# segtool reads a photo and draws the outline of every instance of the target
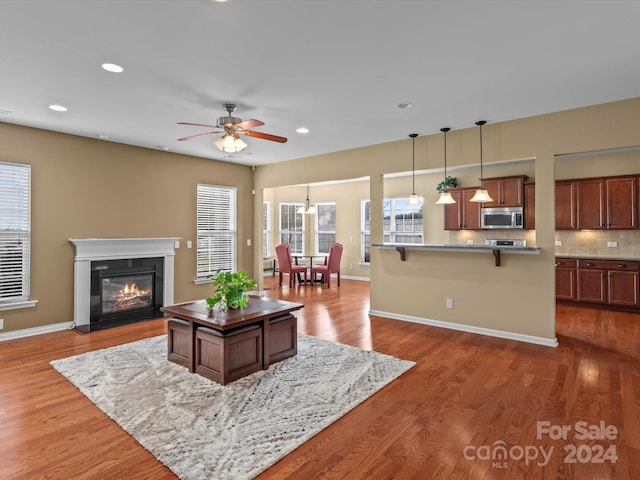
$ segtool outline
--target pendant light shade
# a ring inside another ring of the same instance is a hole
[[[480,127],[480,159],[481,175],[480,179],[481,185],[479,189],[477,189],[473,197],[468,201],[479,203],[492,202],[493,200],[486,189],[484,189],[483,180],[483,153],[482,130],[482,126],[486,124],[486,121],[479,121],[475,123]]]
[[[419,198],[415,191],[415,138],[419,135],[417,134],[413,133],[408,135],[412,140],[412,192],[409,198],[408,203],[411,205],[418,205],[421,203]]]
[[[449,192],[446,191],[446,187],[444,187],[440,194],[436,204],[440,205],[455,204],[456,202]],[[450,128],[445,127],[440,129],[444,134],[444,178],[446,183],[447,175],[447,150],[446,135]]]

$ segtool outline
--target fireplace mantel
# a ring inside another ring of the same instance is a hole
[[[91,262],[99,260],[110,260],[134,258],[143,258],[164,257],[164,289],[163,306],[173,305],[174,301],[174,244],[181,237],[172,237],[170,238],[88,238],[82,239],[72,238],[68,240],[75,246],[76,253],[74,259],[74,324],[76,328],[88,326],[90,322],[90,304]]]

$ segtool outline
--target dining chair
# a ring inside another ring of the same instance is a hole
[[[340,265],[343,248],[343,245],[339,243],[333,243],[330,248],[329,254],[326,263],[323,265],[316,265],[311,268],[311,281],[314,285],[315,275],[318,274],[322,274],[323,282],[326,277],[327,286],[330,287],[331,273],[337,273],[337,285],[340,286]]]
[[[281,244],[275,247],[278,262],[279,280],[279,285],[282,287],[283,273],[287,273],[289,276],[289,287],[292,288],[295,282],[296,274],[304,273],[304,282],[307,283],[307,267],[304,265],[297,265],[292,263],[290,246],[287,244]]]

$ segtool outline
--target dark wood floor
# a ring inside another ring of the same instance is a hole
[[[298,314],[300,332],[416,361],[416,366],[260,475],[258,479],[500,479],[640,479],[640,315],[558,306],[558,349],[369,316],[369,283],[343,280],[341,286],[279,288],[270,276],[266,283],[268,296],[303,302],[306,307]],[[165,333],[167,320],[162,319],[86,334],[66,331],[0,343],[0,479],[175,479],[174,475],[50,367],[48,361]],[[569,428],[565,439],[538,432],[537,422],[547,422],[553,433]],[[486,459],[501,453],[506,444],[506,458]],[[596,438],[580,439],[585,428]],[[608,427],[608,439],[598,431],[601,425]],[[548,462],[543,459],[541,449],[550,456]]]

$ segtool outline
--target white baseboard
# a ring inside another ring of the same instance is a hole
[[[374,310],[370,310],[368,314],[377,316],[416,323],[443,328],[495,337],[512,340],[552,347],[558,347],[557,337],[552,339],[509,332],[448,322],[417,317],[388,312]]]
[[[4,333],[0,333],[0,341],[3,341],[27,337],[70,329],[73,328],[73,322],[67,322],[63,323],[60,323],[38,327],[23,329]]]
[[[368,277],[351,276],[345,275],[341,275],[341,279],[346,279],[359,281],[363,281],[370,282],[370,278]]]

